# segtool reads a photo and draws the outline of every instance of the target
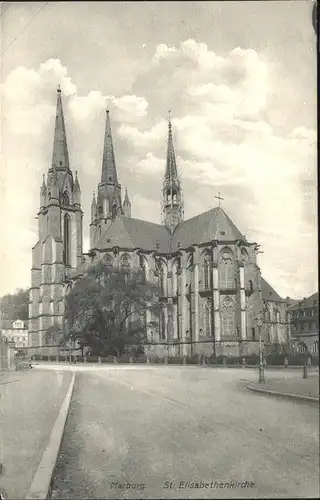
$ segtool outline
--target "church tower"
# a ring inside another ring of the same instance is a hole
[[[182,195],[182,189],[178,175],[175,155],[173,143],[171,119],[169,117],[169,124],[167,152],[166,168],[163,185],[162,194],[162,222],[170,231],[172,233],[178,224],[182,222],[184,215]]]
[[[63,281],[80,264],[82,256],[82,225],[81,192],[77,172],[75,178],[70,168],[65,126],[60,87],[58,89],[52,160],[51,165],[47,173],[47,182],[44,174],[40,194],[40,209],[38,213],[38,241],[32,250],[31,284],[29,302],[29,346],[39,346],[45,344],[45,332],[52,324],[62,324],[64,309],[62,298],[63,290]]]
[[[97,191],[97,199],[94,194],[91,206],[90,243],[90,248],[93,248],[96,243],[103,232],[118,215],[124,215],[124,210],[122,205],[121,192],[121,186],[118,180],[110,121],[109,112],[107,109],[106,114],[106,123],[104,140],[102,166],[101,179]]]

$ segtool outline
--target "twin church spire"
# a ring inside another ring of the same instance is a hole
[[[52,168],[61,170],[70,169],[69,164],[69,159],[67,143],[65,124],[63,110],[60,85],[57,90],[57,99],[56,114],[54,135],[54,139],[52,159]]]
[[[131,218],[131,205],[127,190],[122,203],[121,186],[118,180],[117,169],[111,128],[109,111],[107,109],[105,128],[102,160],[101,177],[96,196],[94,195],[91,206],[91,221],[92,231],[91,244],[94,235],[100,234],[103,228],[118,215],[123,215]],[[80,205],[80,187],[77,173],[74,180],[70,168],[66,132],[60,86],[57,90],[57,101],[52,158],[52,162],[48,172],[48,185],[44,178],[41,190],[41,206],[44,206],[48,194],[58,199],[63,197],[67,177],[69,179],[69,186],[73,200],[72,204]],[[162,192],[162,223],[172,232],[183,219],[183,210],[182,191],[178,175],[173,140],[171,119],[169,116],[166,166]]]

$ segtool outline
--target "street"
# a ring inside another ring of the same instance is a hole
[[[71,373],[59,371],[46,372],[32,370],[28,371],[1,373],[0,385],[0,461],[4,466],[4,471],[1,483],[10,499],[17,499],[24,498],[27,493],[33,478],[37,470],[43,453],[48,443],[51,432],[71,380]]]
[[[246,383],[257,379],[257,370],[184,368],[178,367],[142,367],[110,366],[103,369],[79,369],[59,459],[54,476],[51,498],[265,498],[318,497],[318,409],[314,406],[263,396],[247,391]],[[279,376],[276,370],[268,373],[268,377]],[[291,372],[282,372],[282,376],[293,376]]]

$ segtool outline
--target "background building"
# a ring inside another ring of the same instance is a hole
[[[1,331],[3,338],[7,339],[8,341],[14,343],[15,348],[21,348],[28,347],[28,331],[27,326],[25,322],[21,320],[12,321],[6,320],[1,320]]]
[[[319,293],[317,292],[307,298],[305,298],[289,308],[289,310],[291,325],[292,341],[297,348],[302,351],[308,350],[316,355],[319,351]]]

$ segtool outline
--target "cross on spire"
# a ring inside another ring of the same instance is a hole
[[[220,192],[218,192],[218,196],[215,196],[215,198],[219,200],[218,205],[220,208],[220,204],[221,200],[224,200],[224,198],[220,196]]]

